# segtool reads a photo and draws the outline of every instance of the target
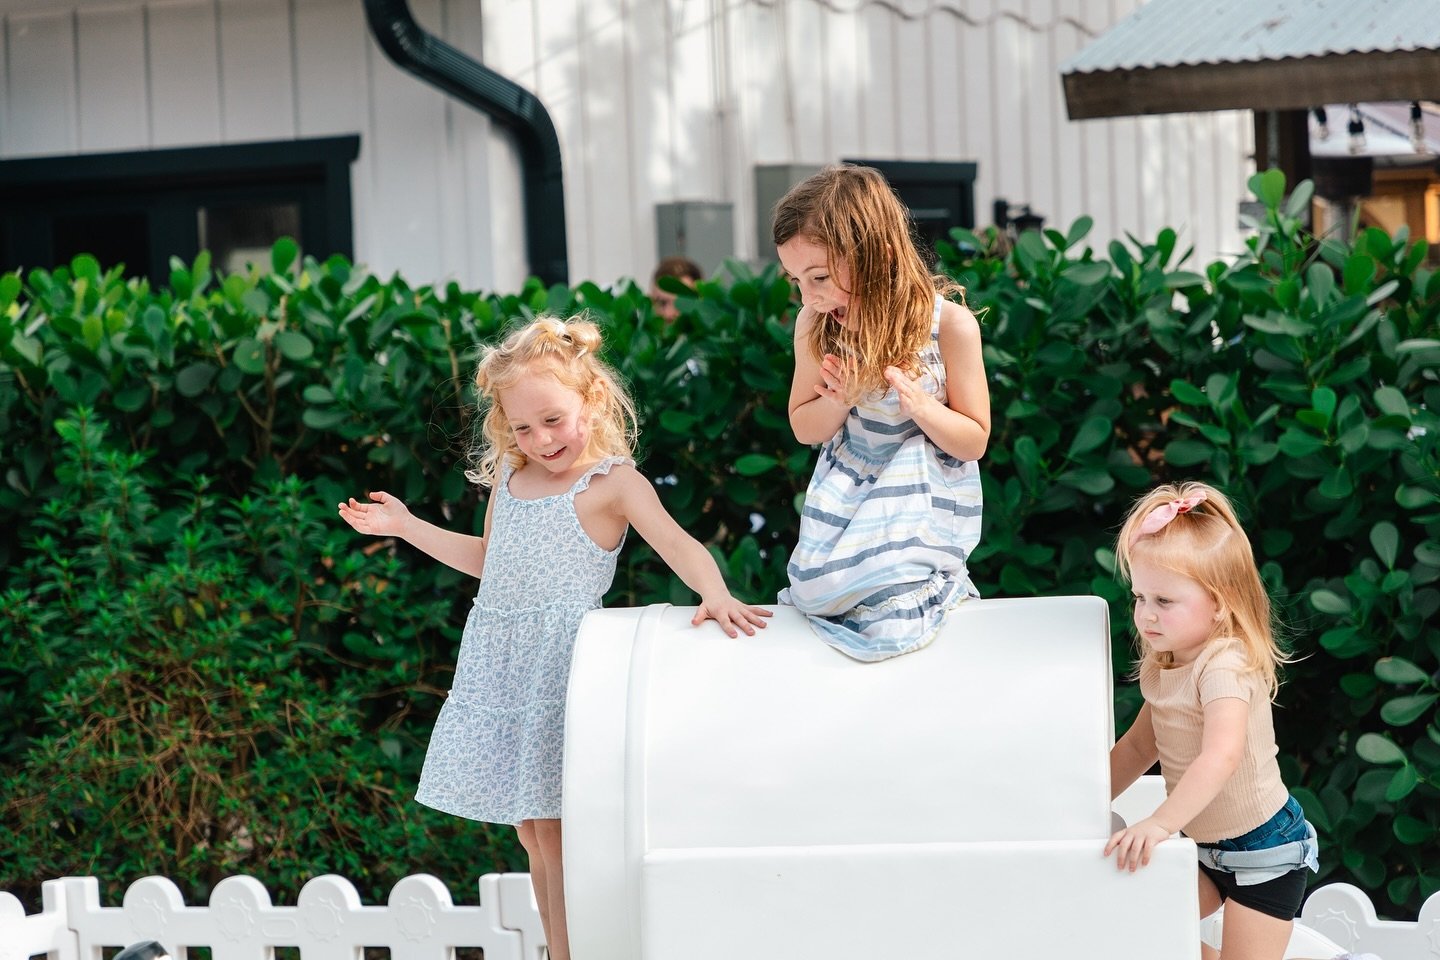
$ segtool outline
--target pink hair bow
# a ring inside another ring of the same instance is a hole
[[[1193,496],[1172,500],[1155,508],[1146,516],[1130,539],[1131,547],[1142,537],[1156,533],[1167,525],[1177,516],[1191,511],[1208,497],[1202,489]]]

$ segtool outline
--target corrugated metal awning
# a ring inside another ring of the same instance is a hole
[[[1283,110],[1336,102],[1440,99],[1440,0],[1152,0],[1060,66],[1070,119],[1236,109]]]

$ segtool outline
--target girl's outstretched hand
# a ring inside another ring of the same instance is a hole
[[[1152,817],[1143,820],[1112,835],[1104,850],[1104,855],[1108,857],[1112,851],[1116,853],[1117,869],[1127,869],[1131,872],[1149,864],[1153,848],[1171,836],[1171,831]]]
[[[707,619],[714,619],[729,637],[738,637],[737,627],[748,635],[753,636],[757,627],[762,629],[766,627],[765,618],[772,616],[772,611],[762,607],[744,604],[727,593],[714,598],[703,598],[692,620],[692,625],[697,626]]]
[[[887,366],[884,371],[885,378],[897,391],[900,413],[913,419],[918,411],[927,404],[939,402],[936,398],[924,391],[921,387],[917,379],[913,379],[903,371],[893,366]]]
[[[382,491],[376,491],[369,494],[371,502],[363,503],[352,498],[338,505],[339,516],[358,532],[380,536],[402,536],[411,517],[409,510],[401,500]]]

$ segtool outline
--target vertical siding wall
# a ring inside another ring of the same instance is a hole
[[[622,275],[644,276],[656,257],[654,204],[682,200],[728,201],[734,204],[737,252],[748,259],[771,254],[756,248],[755,164],[824,163],[843,158],[979,161],[976,218],[986,224],[994,197],[1029,203],[1053,224],[1067,225],[1083,213],[1095,218],[1094,243],[1131,233],[1151,240],[1162,226],[1173,225],[1202,261],[1240,248],[1236,209],[1253,164],[1249,114],[1233,113],[1074,123],[1066,119],[1058,69],[1061,62],[1139,5],[1138,0],[485,0],[485,62],[536,92],[555,117],[565,153],[571,260],[575,275],[606,279]]]
[[[68,0],[0,0],[0,83],[0,159],[361,134],[361,151],[352,172],[356,257],[384,274],[397,270],[418,282],[449,276],[486,288],[523,273],[523,250],[496,249],[497,240],[520,229],[507,210],[491,211],[491,195],[514,195],[518,178],[507,142],[492,133],[488,119],[399,71],[369,38],[360,0]],[[412,8],[425,27],[479,56],[480,5],[466,0],[412,0]]]
[[[539,95],[556,123],[564,153],[571,279],[646,276],[656,257],[654,204],[679,200],[731,201],[738,255],[757,259],[753,166],[839,160],[977,160],[976,217],[985,224],[994,197],[1030,203],[1054,225],[1093,215],[1092,244],[1174,225],[1202,261],[1240,248],[1235,211],[1252,165],[1249,114],[1229,113],[1074,123],[1066,120],[1058,73],[1061,61],[1139,5],[1130,0],[410,0],[420,24]],[[358,0],[0,0],[0,158],[360,133],[363,145],[353,173],[357,258],[383,273],[398,270],[416,282],[452,277],[473,286],[515,289],[525,272],[517,153],[484,116],[404,74],[370,40]]]

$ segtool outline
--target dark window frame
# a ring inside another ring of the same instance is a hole
[[[353,260],[353,225],[350,168],[359,151],[359,135],[96,154],[81,154],[0,161],[0,269],[50,267],[69,257],[55,252],[56,219],[93,214],[143,214],[148,224],[145,263],[127,263],[127,273],[167,282],[171,255],[190,262],[199,251],[198,213],[201,208],[249,203],[296,203],[300,208],[301,235],[295,238],[306,252],[323,259],[336,253]]]

